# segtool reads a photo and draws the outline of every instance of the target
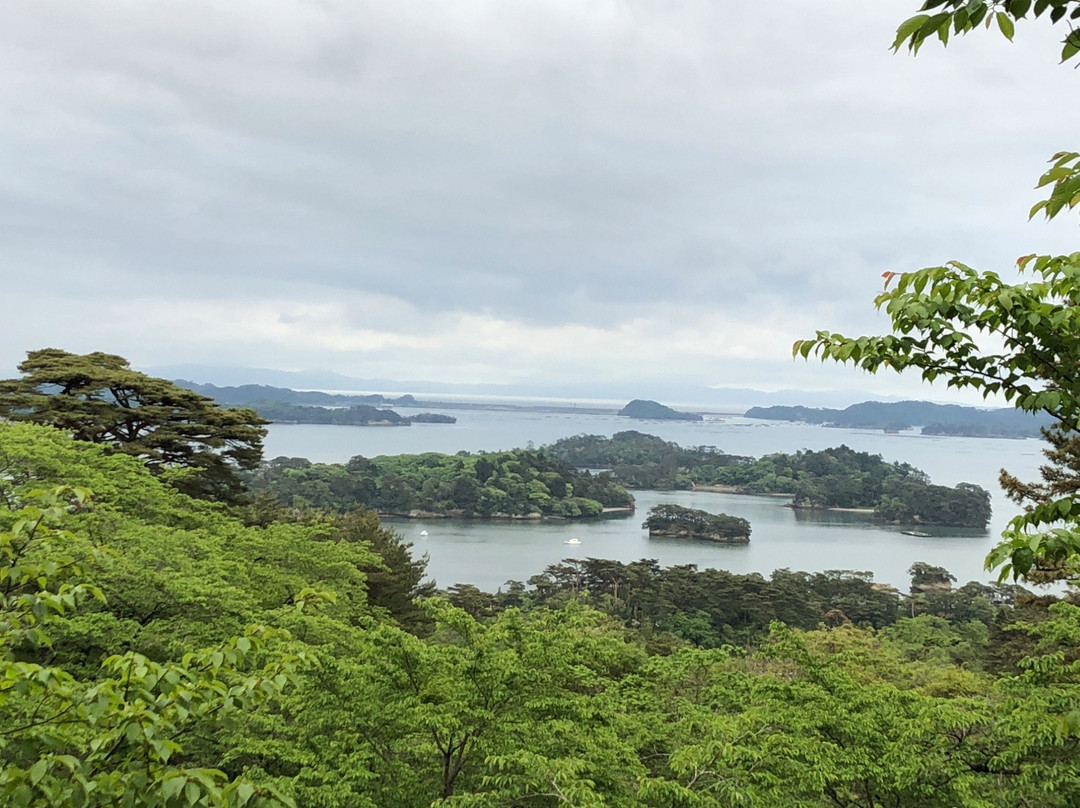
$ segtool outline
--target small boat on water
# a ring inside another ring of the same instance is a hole
[[[912,530],[901,531],[901,534],[904,535],[923,538],[931,537],[931,534],[924,532]]]
[[[427,530],[423,530],[418,534],[422,537],[427,537],[429,534]]]
[[[578,545],[582,543],[578,538],[574,537],[564,541],[564,544],[571,545]]]

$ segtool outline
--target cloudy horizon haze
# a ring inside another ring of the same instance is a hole
[[[860,390],[941,400],[956,399],[945,387],[790,359],[790,344],[820,328],[851,334],[883,332],[887,321],[872,308],[883,274],[955,260],[1005,275],[1021,253],[1071,251],[1077,222],[1026,222],[1036,180],[1052,152],[1075,146],[1080,107],[1068,101],[1080,76],[1057,62],[1059,32],[1042,21],[1019,25],[1012,45],[994,31],[925,46],[917,58],[889,52],[894,30],[919,4],[890,0],[866,4],[781,0],[766,4],[585,0],[457,0],[447,3],[311,0],[137,3],[132,0],[39,0],[0,8],[0,142],[6,170],[0,175],[0,259],[6,324],[0,354],[6,376],[31,348],[119,352],[139,367],[198,365],[333,371],[349,376],[471,384],[664,382],[763,389]]]

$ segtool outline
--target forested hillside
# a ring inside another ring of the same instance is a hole
[[[1027,598],[1011,606],[1016,590],[969,586],[953,591],[945,571],[916,564],[917,593],[904,602],[851,573],[775,573],[772,578],[591,560],[566,563],[493,596],[457,586],[450,595],[467,610],[436,598],[412,603],[422,568],[369,514],[327,519],[261,502],[241,509],[190,499],[151,475],[138,460],[36,425],[0,425],[0,554],[0,802],[14,806],[296,806],[302,808],[465,806],[859,806],[1065,807],[1080,800],[1074,717],[1080,686],[1066,656],[1080,643],[1080,608]]]

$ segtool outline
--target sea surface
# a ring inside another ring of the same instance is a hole
[[[634,491],[638,512],[631,518],[578,521],[513,522],[470,520],[387,520],[387,524],[414,544],[415,551],[429,555],[428,575],[442,587],[465,582],[493,592],[509,580],[525,580],[566,557],[609,558],[627,562],[650,557],[665,565],[688,564],[769,575],[776,568],[815,571],[835,569],[872,571],[876,580],[907,589],[909,566],[918,560],[948,568],[960,581],[993,579],[983,568],[983,559],[1017,508],[1005,498],[996,480],[1002,466],[1023,479],[1033,479],[1042,460],[1043,441],[922,436],[913,431],[897,434],[715,416],[700,422],[638,421],[611,415],[509,411],[444,410],[458,419],[456,424],[415,424],[409,427],[360,427],[321,425],[271,425],[265,444],[265,456],[305,457],[316,462],[344,462],[351,457],[424,452],[490,451],[548,444],[560,438],[581,434],[611,435],[630,428],[688,446],[714,446],[727,453],[752,456],[842,445],[879,454],[888,461],[908,462],[926,471],[935,484],[975,483],[991,491],[995,514],[987,531],[927,527],[930,538],[904,536],[896,526],[876,525],[858,514],[794,511],[780,498],[697,492]],[[749,545],[720,545],[691,540],[651,539],[640,526],[650,506],[665,502],[743,517],[752,523]],[[563,543],[577,537],[581,544]]]

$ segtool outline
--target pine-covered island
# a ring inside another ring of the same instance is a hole
[[[641,528],[648,529],[650,538],[656,537],[701,539],[717,543],[740,544],[750,543],[751,524],[745,519],[725,514],[713,514],[703,510],[684,507],[672,504],[662,504],[651,508]]]
[[[713,446],[683,447],[655,436],[635,431],[622,431],[609,438],[597,435],[580,435],[560,440],[548,447],[553,456],[578,468],[607,469],[614,480],[629,488],[665,490],[711,490],[729,493],[788,496],[792,507],[799,509],[833,509],[863,511],[876,520],[898,524],[985,528],[991,517],[990,494],[980,486],[962,482],[953,487],[932,484],[926,473],[910,464],[885,461],[881,456],[841,446],[818,451],[804,450],[793,453],[776,453],[757,458],[728,454]]]

